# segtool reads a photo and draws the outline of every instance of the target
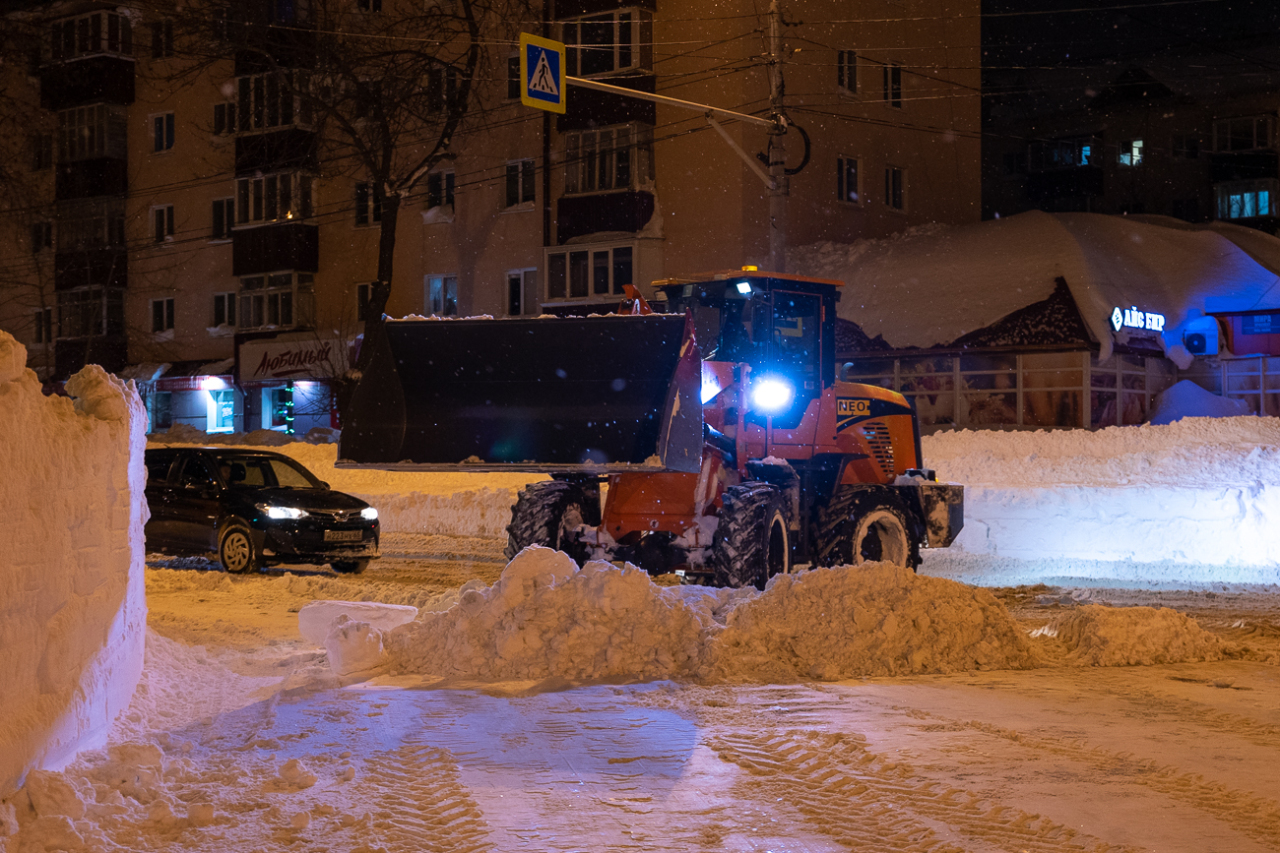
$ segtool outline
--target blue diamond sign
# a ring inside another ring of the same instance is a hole
[[[521,100],[524,105],[559,113],[565,113],[565,44],[522,33],[520,43]]]

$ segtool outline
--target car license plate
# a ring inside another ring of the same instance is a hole
[[[328,542],[333,542],[360,541],[363,537],[363,532],[359,530],[324,530],[324,540]]]

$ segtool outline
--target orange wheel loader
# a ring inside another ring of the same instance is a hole
[[[908,400],[894,391],[839,380],[834,355],[837,282],[755,271],[733,271],[655,282],[655,311],[629,286],[631,313],[585,317],[387,320],[367,344],[376,347],[345,415],[338,466],[402,470],[543,472],[551,477],[520,490],[509,527],[508,559],[532,543],[558,548],[578,560],[628,561],[653,573],[676,572],[692,580],[763,587],[770,577],[802,565],[823,566],[884,561],[915,568],[922,548],[949,546],[963,525],[963,486],[940,483],[922,463],[918,420]]]

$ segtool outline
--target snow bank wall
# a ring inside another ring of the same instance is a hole
[[[143,663],[146,612],[144,578],[145,469],[143,465],[146,414],[135,391],[96,366],[88,366],[66,384],[73,399],[44,396],[35,374],[25,368],[26,349],[0,331],[0,508],[0,703],[0,800],[12,793],[32,768],[59,769],[80,750],[101,745],[115,716],[127,707],[138,681]]]
[[[966,484],[965,527],[950,551],[930,554],[925,568],[946,573],[949,563],[963,564],[965,554],[1009,558],[1037,563],[1036,571],[1067,577],[1126,579],[1140,563],[1145,579],[1266,583],[1280,582],[1280,421],[1269,417],[1189,418],[1170,425],[1112,428],[1100,431],[941,433],[924,439],[925,460],[944,479]],[[1023,582],[1013,575],[1000,582]]]

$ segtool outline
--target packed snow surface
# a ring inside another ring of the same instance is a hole
[[[0,799],[11,793],[32,768],[60,768],[81,749],[101,744],[114,718],[130,701],[142,667],[146,613],[143,557],[145,412],[135,390],[96,366],[85,367],[65,384],[70,397],[45,397],[35,373],[25,368],[26,350],[6,333],[0,332],[0,508],[0,534],[4,563],[0,575],[0,695],[5,703],[0,718]]]

